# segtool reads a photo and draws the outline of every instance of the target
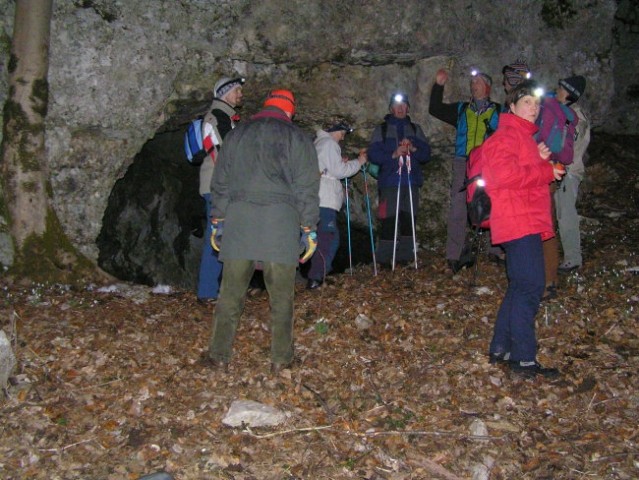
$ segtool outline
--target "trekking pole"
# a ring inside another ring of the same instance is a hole
[[[414,213],[412,191],[412,186],[410,180],[411,167],[411,163],[410,150],[407,154],[407,158],[406,162],[407,168],[407,176],[409,193],[410,209],[411,217],[412,233],[414,260],[415,269],[417,269],[417,260],[416,237],[415,222]]]
[[[345,178],[346,202],[347,229],[348,245],[349,266],[350,270],[350,275],[354,274],[353,273],[352,262],[351,238],[350,217],[349,197],[348,188],[348,178]]]
[[[370,202],[370,198],[369,194],[366,170],[365,166],[362,166],[362,170],[364,178],[366,200],[367,214],[369,226],[369,230],[371,245],[371,249],[373,262],[374,276],[377,276],[377,272],[375,251],[372,221]]]
[[[404,163],[404,159],[403,156],[398,156],[398,166],[399,164],[398,173],[399,177],[398,182],[398,188],[396,204],[395,229],[394,227],[394,239],[392,261],[392,271],[394,271],[395,267],[396,252],[397,246],[398,228],[399,208],[401,185],[402,168]]]

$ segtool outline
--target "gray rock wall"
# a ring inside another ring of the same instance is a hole
[[[177,129],[207,103],[213,83],[222,74],[237,73],[248,77],[244,115],[254,112],[273,85],[292,88],[298,97],[299,123],[310,129],[335,112],[348,115],[359,129],[348,146],[353,149],[366,144],[372,128],[387,111],[388,96],[393,89],[402,88],[410,94],[413,119],[423,126],[440,160],[432,165],[424,191],[430,204],[447,209],[447,159],[452,152],[453,130],[427,115],[429,92],[436,69],[450,67],[453,77],[445,92],[450,101],[467,98],[470,67],[479,67],[494,77],[494,98],[502,100],[500,68],[523,53],[538,79],[553,88],[559,78],[579,72],[590,82],[583,103],[592,112],[595,128],[637,135],[637,31],[636,2],[629,0],[495,0],[408,0],[391,4],[380,0],[336,2],[309,0],[272,0],[258,3],[245,0],[137,0],[58,0],[54,3],[50,71],[51,102],[47,122],[47,145],[55,207],[71,239],[89,258],[97,258],[96,240],[111,191],[147,140],[160,130]],[[0,102],[6,98],[6,60],[14,6],[12,0],[0,0]],[[443,213],[434,220],[441,226]]]

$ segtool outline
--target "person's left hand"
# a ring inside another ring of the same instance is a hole
[[[368,160],[367,155],[367,149],[364,148],[359,151],[358,159],[357,159],[360,165],[361,166],[362,166],[367,163]]]
[[[437,71],[435,80],[438,85],[444,85],[448,79],[448,72],[444,69],[442,68]]]
[[[404,138],[401,143],[401,145],[405,147],[407,151],[407,152],[411,153],[416,151],[417,150],[416,147],[414,147],[411,140],[407,138]]]
[[[554,163],[552,164],[553,168],[553,172],[555,180],[559,181],[566,173],[565,167],[563,164],[559,163]]]
[[[544,142],[540,142],[538,145],[538,151],[542,159],[546,160],[550,158],[552,152],[551,152],[549,148]]]

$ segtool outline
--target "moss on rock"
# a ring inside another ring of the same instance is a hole
[[[82,285],[92,281],[97,281],[103,275],[95,265],[75,249],[62,229],[59,221],[54,211],[50,208],[47,215],[46,230],[42,235],[32,235],[26,239],[22,248],[16,252],[16,260],[8,273],[13,276],[41,283],[61,283],[73,285]]]

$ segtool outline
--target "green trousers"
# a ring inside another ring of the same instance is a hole
[[[251,260],[225,260],[220,293],[214,314],[212,334],[209,344],[209,355],[211,359],[218,361],[229,362],[232,352],[232,348],[239,320],[244,308],[248,285],[255,269],[255,263]],[[264,279],[269,298],[271,317],[271,362],[281,364],[289,364],[293,359],[293,306],[296,266],[270,262],[263,262],[263,269]]]

